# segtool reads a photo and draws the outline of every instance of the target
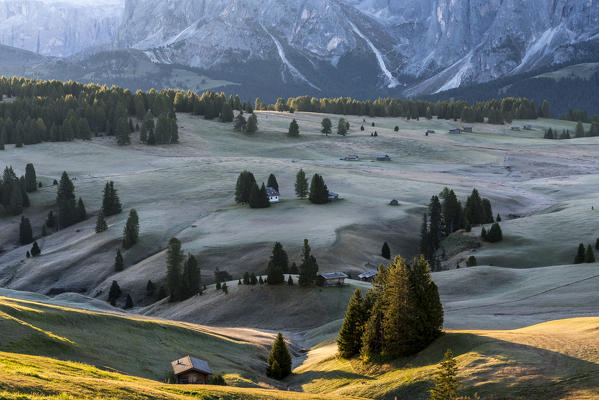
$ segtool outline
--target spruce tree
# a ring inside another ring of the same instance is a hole
[[[362,345],[362,337],[363,331],[367,318],[367,314],[363,302],[360,290],[356,289],[350,300],[347,308],[342,326],[338,334],[337,340],[338,350],[342,358],[350,358],[359,353]]]
[[[293,119],[289,126],[288,135],[290,137],[299,137],[300,133],[299,128],[299,126],[296,120],[297,119]]]
[[[127,294],[126,300],[125,304],[124,309],[129,309],[133,307],[134,305],[133,301],[130,295],[131,294]]]
[[[311,182],[309,196],[309,200],[314,204],[324,204],[328,203],[329,192],[323,178],[318,174],[314,174]]]
[[[139,234],[139,220],[138,215],[135,209],[132,209],[128,217],[126,224],[124,228],[123,237],[123,246],[126,250],[130,248],[137,243]]]
[[[457,377],[457,366],[452,351],[448,349],[445,354],[443,359],[439,366],[434,380],[435,386],[430,391],[430,400],[457,400],[457,396],[459,381]]]
[[[348,129],[349,124],[344,118],[340,118],[339,122],[338,120],[337,133],[339,135],[346,136]]]
[[[26,191],[30,193],[36,191],[37,189],[37,179],[35,170],[34,165],[30,163],[26,165],[25,181],[26,187]]]
[[[33,236],[32,229],[30,221],[27,217],[23,216],[21,216],[20,226],[19,229],[20,233],[19,237],[19,241],[21,245],[25,245],[29,244],[33,242]]]
[[[149,297],[152,297],[154,294],[156,288],[154,283],[150,280],[148,280],[146,287],[146,292]]]
[[[599,238],[596,239],[595,248],[597,250],[599,250]]]
[[[79,222],[83,221],[87,219],[87,213],[82,198],[80,197],[75,210],[75,217],[77,222]]]
[[[284,339],[283,335],[279,332],[273,344],[267,360],[267,368],[266,375],[274,379],[280,380],[291,374],[292,360]]]
[[[199,293],[201,284],[200,271],[198,267],[197,259],[191,254],[188,254],[183,266],[182,283],[182,300],[186,299],[195,295]]]
[[[266,208],[270,207],[270,202],[266,190],[264,182],[259,190],[256,184],[252,187],[250,194],[249,203],[250,208]]]
[[[103,203],[102,208],[105,217],[106,217],[118,214],[122,211],[122,207],[117,191],[114,187],[114,183],[115,182],[111,181],[106,183],[104,190],[103,197]]]
[[[576,138],[581,138],[585,136],[584,128],[582,122],[580,121],[578,121],[576,126],[575,135]]]
[[[295,192],[297,197],[303,199],[307,197],[308,195],[308,182],[305,173],[301,168],[296,175]]]
[[[244,204],[249,202],[250,194],[253,186],[257,184],[253,174],[248,171],[242,171],[237,180],[235,195],[235,202]]]
[[[169,297],[169,301],[172,302],[180,300],[181,296],[181,290],[182,286],[181,279],[181,269],[183,261],[183,253],[181,249],[181,242],[175,238],[171,238],[169,241],[167,251],[167,284]]]
[[[36,257],[40,255],[41,253],[41,249],[40,249],[38,244],[36,240],[33,244],[30,252],[32,257]]]
[[[311,255],[311,249],[309,245],[308,239],[304,239],[304,244],[302,254],[302,262],[299,267],[299,278],[298,282],[300,286],[309,286],[314,284],[316,280],[318,272],[318,265],[314,256]]]
[[[586,251],[585,255],[585,259],[584,262],[587,263],[595,263],[595,258],[593,249],[591,245],[589,244]]]
[[[116,302],[116,300],[120,297],[122,293],[117,281],[113,280],[113,281],[110,288],[108,298],[109,303],[114,306]]]
[[[503,240],[503,237],[501,229],[499,224],[494,222],[489,231],[486,235],[486,238],[482,238],[485,240],[491,243],[495,243]]]
[[[114,270],[117,272],[123,271],[124,269],[124,262],[120,248],[117,248],[116,250],[116,254],[114,264]]]
[[[411,298],[414,307],[413,322],[411,328],[415,333],[415,340],[412,344],[414,351],[420,351],[418,349],[423,349],[435,340],[441,333],[443,322],[444,314],[437,287],[431,277],[429,263],[421,256],[414,260],[408,274],[410,285]]]
[[[466,265],[468,267],[472,267],[477,266],[477,260],[475,256],[471,255],[467,260]]]
[[[386,241],[385,243],[384,241],[383,247],[382,245],[381,256],[384,258],[388,260],[391,258],[391,254],[389,246]]]
[[[584,263],[586,257],[586,253],[584,244],[582,243],[580,243],[578,247],[578,250],[574,260],[574,264],[577,264]]]
[[[325,134],[327,137],[332,131],[332,123],[330,119],[328,118],[324,118],[321,123],[322,129],[321,128],[321,133]]]
[[[221,291],[222,290],[224,294],[228,294],[228,287],[226,282],[224,282],[221,287]]]
[[[246,271],[243,276],[243,284],[245,285],[249,285],[250,283],[250,276],[249,272]]]
[[[76,207],[74,191],[74,186],[66,172],[63,172],[58,188],[57,196],[58,216],[58,226],[60,229],[68,227],[76,222]]]
[[[250,275],[250,284],[252,285],[256,285],[258,284],[258,280],[254,272],[253,271]],[[260,276],[260,280],[262,279]]]
[[[97,217],[95,230],[97,234],[105,231],[109,228],[108,227],[104,217],[104,214],[102,210],[100,210]]]
[[[269,261],[267,268],[267,277],[266,282],[271,285],[275,285],[280,284],[284,282],[284,273],[288,273],[288,256],[280,242],[276,242],[273,248],[272,254]]]
[[[442,219],[442,208],[438,196],[434,195],[436,196],[432,196],[431,201],[429,205],[429,240],[432,251],[436,251],[439,248],[443,230]]]
[[[56,227],[56,218],[52,210],[50,211],[49,211],[45,224],[47,227],[52,228]]]
[[[231,107],[228,103],[224,103],[221,110],[220,117],[220,121],[226,123],[232,122],[234,117],[233,109]]]
[[[258,123],[256,115],[253,112],[248,118],[246,128],[246,132],[251,134],[252,133],[256,132],[258,129]]]
[[[268,178],[267,185],[267,187],[271,187],[278,191],[279,191],[279,186],[276,178],[274,174],[270,174]]]

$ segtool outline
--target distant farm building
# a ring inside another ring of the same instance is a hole
[[[462,133],[461,129],[457,128],[452,128],[454,129],[450,129],[449,132],[451,134],[460,134]]]
[[[464,127],[462,128],[463,132],[467,132],[472,133],[473,129],[472,127],[466,126],[468,127]]]
[[[206,361],[188,355],[172,362],[171,363],[177,384],[204,384],[208,383],[208,378],[212,373],[210,367]]]
[[[389,204],[391,206],[399,206],[399,204],[398,200],[394,199],[392,199]]]
[[[329,191],[328,197],[328,201],[331,202],[339,200],[339,194],[332,192]]]
[[[376,156],[376,160],[379,161],[391,161],[391,159],[389,155],[385,154],[377,154]]]
[[[271,187],[267,187],[266,190],[268,198],[270,203],[279,203],[280,201],[280,194],[275,188]]]
[[[341,286],[344,284],[344,280],[349,276],[342,272],[334,272],[332,273],[323,273],[318,276],[317,281],[318,285],[326,287]]]
[[[358,278],[363,281],[370,282],[373,280],[376,275],[377,275],[378,271],[374,269],[372,269],[358,275]]]
[[[358,155],[349,155],[345,157],[341,160],[348,161],[359,161],[360,159]]]
[[[427,136],[429,134],[433,134],[436,132],[433,130],[427,130],[426,132]]]
[[[513,131],[520,131],[520,127],[516,126],[512,126],[511,129]]]
[[[532,130],[532,126],[530,125],[524,125],[523,128],[525,130]]]

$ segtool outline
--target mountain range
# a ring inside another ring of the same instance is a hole
[[[268,97],[307,94],[318,96],[352,95],[358,97],[431,95],[449,90],[581,61],[599,60],[599,2],[591,0],[232,0],[0,0],[0,44],[30,51],[55,62],[57,58],[76,64],[100,52],[109,60],[115,51],[129,50],[155,64],[174,66],[197,73],[212,80],[236,84],[242,94]],[[37,68],[38,75],[43,76],[42,69]]]

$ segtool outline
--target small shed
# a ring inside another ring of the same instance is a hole
[[[467,132],[472,133],[473,129],[472,127],[468,126],[462,128],[463,132]]]
[[[328,197],[328,201],[331,202],[339,200],[339,194],[332,192],[329,191]]]
[[[267,195],[270,203],[279,203],[280,201],[280,193],[274,188],[269,186],[269,187],[266,188]]]
[[[358,275],[358,278],[363,281],[370,282],[373,280],[376,275],[377,275],[378,271],[374,269],[372,269]]]
[[[206,361],[188,355],[173,361],[171,363],[177,384],[208,384],[208,378],[212,373],[210,367]]]
[[[355,155],[348,155],[342,160],[349,161],[358,161],[360,160],[359,156],[354,154]]]
[[[391,206],[399,206],[399,201],[396,199],[392,199],[389,204]]]
[[[376,156],[376,160],[379,161],[391,161],[391,159],[389,155],[385,154],[377,154]]]
[[[334,272],[332,273],[323,273],[318,276],[317,281],[318,285],[326,287],[343,286],[345,279],[349,276],[342,272]]]
[[[450,129],[449,132],[451,134],[461,134],[462,132],[462,130],[458,128],[452,128],[454,129]]]

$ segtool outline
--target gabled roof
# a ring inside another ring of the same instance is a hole
[[[325,279],[330,279],[349,278],[347,277],[349,276],[342,272],[335,272],[331,273],[323,273],[319,275]]]
[[[278,191],[274,188],[269,186],[269,187],[266,188],[267,195],[270,196],[278,196],[280,195]]]
[[[205,374],[212,374],[210,367],[206,361],[188,355],[177,360],[171,362],[174,373],[176,375],[192,370],[195,370]]]
[[[370,278],[377,275],[378,271],[374,269],[372,269],[358,275],[359,278],[362,279],[366,278]]]

